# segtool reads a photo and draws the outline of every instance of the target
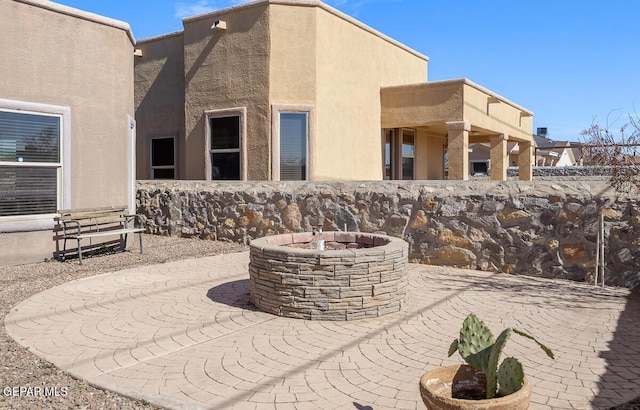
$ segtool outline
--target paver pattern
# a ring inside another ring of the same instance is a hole
[[[504,352],[521,358],[534,388],[532,408],[584,409],[603,408],[629,400],[640,392],[640,305],[626,289],[598,288],[584,284],[413,264],[409,264],[407,304],[402,311],[382,317],[345,322],[311,321],[279,317],[259,311],[249,304],[248,252],[175,262],[126,270],[73,281],[33,296],[12,309],[4,322],[8,333],[19,343],[73,375],[102,387],[170,408],[255,409],[423,409],[417,383],[423,372],[437,366],[459,363],[459,357],[446,358],[446,352],[468,312],[479,314],[497,334],[503,327],[515,325],[528,329],[554,349],[556,360],[550,359],[529,339],[512,337]]]

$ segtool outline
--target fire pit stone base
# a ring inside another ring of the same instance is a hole
[[[344,232],[323,232],[322,237],[327,245],[325,250],[310,249],[313,236],[310,232],[271,236],[252,240],[250,247],[250,260],[251,300],[253,304],[264,311],[280,316],[312,320],[348,320],[375,317],[401,310],[405,299],[406,273],[408,253],[408,244],[401,239],[379,234]]]

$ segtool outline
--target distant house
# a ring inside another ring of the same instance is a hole
[[[2,55],[0,62],[0,265],[23,263],[51,258],[57,248],[51,232],[58,209],[134,204],[134,169],[135,129],[133,95],[133,67],[134,39],[128,24],[41,0],[2,0],[0,4],[0,48]]]
[[[581,152],[580,148],[567,141],[555,141],[539,135],[535,135],[534,138],[537,147],[535,151],[535,164],[538,166],[571,166],[580,165]]]
[[[477,143],[473,144],[469,144],[469,169],[471,175],[490,175],[491,164],[490,157],[491,144],[487,143]],[[508,166],[517,166],[519,157],[519,145],[515,142],[509,142],[507,145]]]
[[[583,149],[579,144],[566,141],[555,141],[544,136],[535,134],[534,137],[535,166],[573,166],[582,164]],[[490,150],[491,146],[487,143],[478,143],[469,145],[469,167],[471,175],[489,175],[491,169]],[[508,142],[507,147],[508,162],[510,166],[517,166],[520,148],[518,143],[514,142]]]
[[[139,41],[137,45],[143,55],[135,60],[135,100],[138,129],[138,153],[137,176],[141,179],[253,180],[321,180],[444,179],[446,163],[450,179],[468,179],[470,173],[468,151],[470,143],[488,143],[492,179],[505,180],[509,163],[508,146],[518,142],[520,150],[515,160],[520,168],[520,179],[530,180],[533,157],[532,112],[466,79],[427,82],[428,58],[318,0],[262,0],[184,19],[182,31]]]

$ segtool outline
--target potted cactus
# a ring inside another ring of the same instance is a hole
[[[511,357],[504,359],[500,364],[500,356],[508,338],[514,333],[535,341],[550,358],[554,357],[552,351],[529,332],[515,327],[506,328],[495,340],[490,330],[477,316],[470,314],[463,322],[459,339],[454,340],[449,349],[448,356],[458,351],[467,364],[443,367],[425,373],[420,380],[420,389],[423,400],[428,409],[528,409],[531,392],[531,386],[524,376],[523,367],[517,359]]]

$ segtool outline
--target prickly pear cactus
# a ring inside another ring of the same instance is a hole
[[[460,333],[460,338],[455,340],[452,344],[449,350],[450,357],[457,349],[466,363],[478,370],[486,371],[488,366],[490,352],[494,342],[493,334],[483,321],[471,313],[464,321]]]
[[[497,372],[498,390],[498,396],[506,396],[519,390],[524,385],[524,374],[522,365],[516,358],[508,357],[502,362]]]
[[[491,332],[485,324],[472,313],[465,320],[460,331],[460,339],[454,340],[449,349],[449,357],[458,350],[462,357],[470,366],[485,373],[487,382],[486,389],[486,396],[489,400],[497,395],[502,396],[510,394],[520,389],[524,382],[524,375],[522,365],[515,358],[506,358],[499,367],[501,353],[512,332],[535,341],[545,352],[550,358],[554,358],[553,352],[534,336],[525,330],[514,327],[510,327],[503,330],[495,341]]]

